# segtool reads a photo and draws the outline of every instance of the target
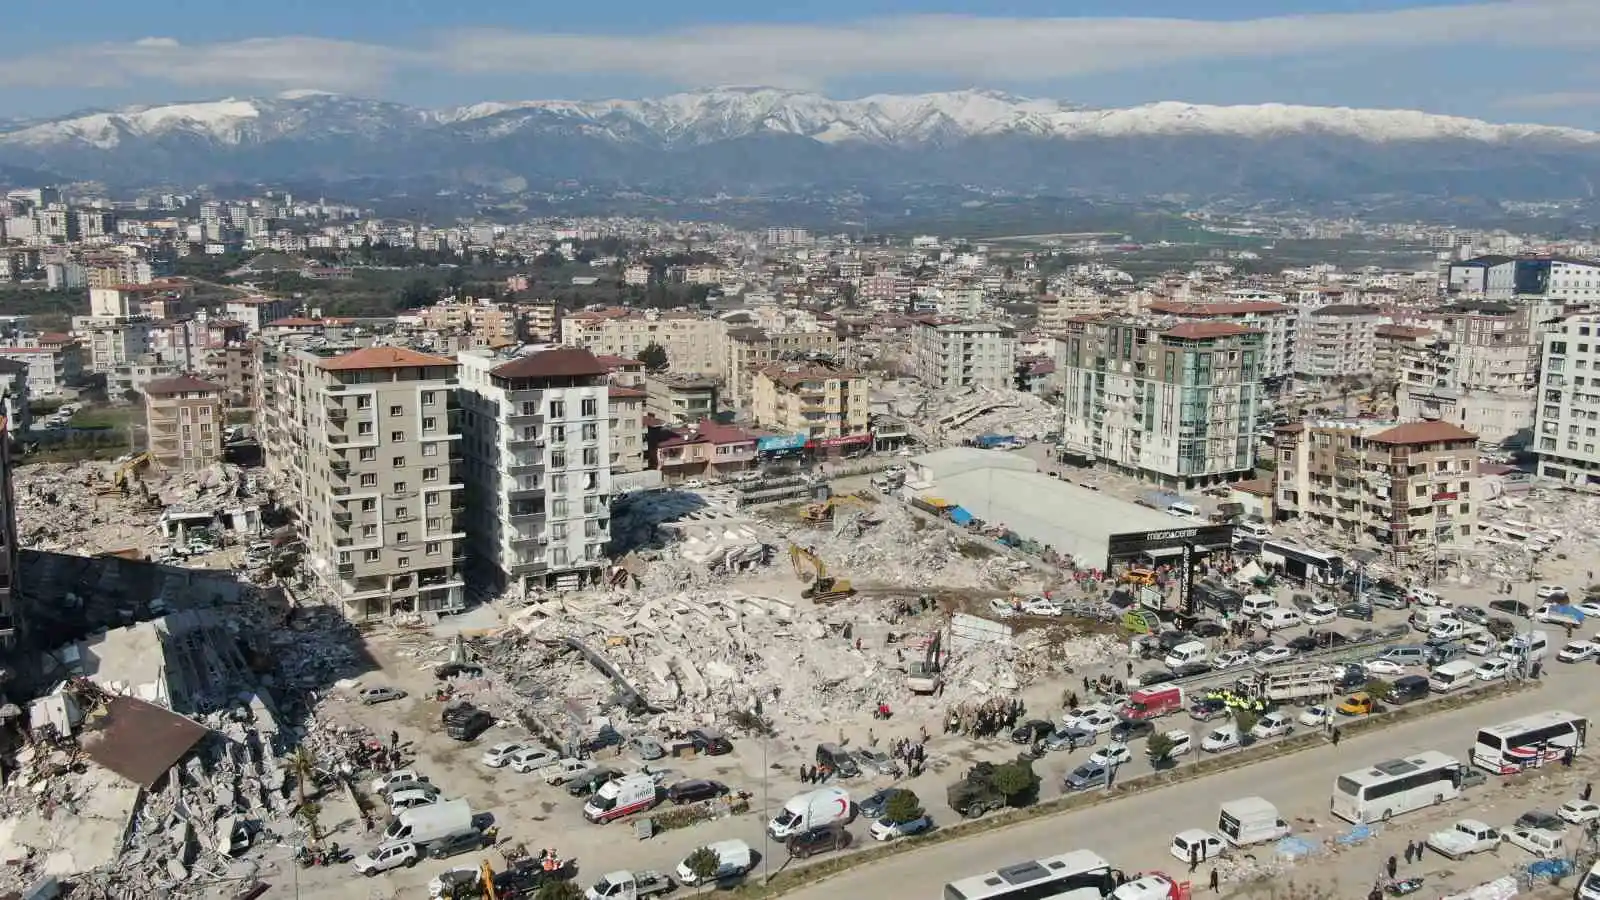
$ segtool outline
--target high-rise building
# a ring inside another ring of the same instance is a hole
[[[1539,385],[1532,448],[1538,457],[1537,474],[1572,485],[1600,486],[1600,314],[1575,315],[1548,329],[1543,336],[1540,369],[1543,383]]]
[[[558,348],[510,358],[472,352],[460,353],[462,401],[469,437],[465,450],[470,517],[467,528],[477,558],[490,565],[502,587],[567,589],[593,583],[602,577],[610,535],[611,452],[608,368],[589,351],[581,348]]]
[[[161,467],[171,472],[196,472],[222,461],[223,430],[226,424],[223,408],[223,387],[188,375],[150,380],[143,386],[149,451]]]
[[[1168,321],[1110,318],[1070,322],[1061,347],[1057,367],[1063,386],[1065,449],[1119,471],[1181,490],[1241,477],[1252,471],[1256,461],[1254,432],[1261,405],[1265,336],[1258,330],[1224,322],[1191,322],[1173,326]]]
[[[456,404],[457,365],[454,360],[396,347],[377,346],[343,352],[272,348],[263,351],[268,367],[263,372],[262,442],[269,468],[280,477],[306,545],[308,565],[347,617],[353,620],[380,619],[402,612],[445,612],[463,609],[462,544],[463,484],[457,470],[461,435]]]
[[[636,359],[652,344],[664,348],[671,371],[684,375],[717,376],[721,374],[725,325],[722,320],[685,313],[650,310],[640,312],[623,309],[608,309],[597,311],[575,313],[560,319],[561,344],[587,349],[596,355],[610,355]]]
[[[1371,379],[1375,363],[1375,332],[1382,319],[1382,313],[1377,307],[1351,304],[1333,304],[1312,310],[1300,321],[1295,347],[1295,372],[1297,379],[1313,383],[1330,383],[1340,378]]]
[[[920,320],[912,332],[912,352],[916,374],[924,386],[936,390],[950,390],[965,387],[984,387],[994,389],[1014,388],[1016,373],[1016,340],[1012,329],[998,324],[955,322],[939,319]]]

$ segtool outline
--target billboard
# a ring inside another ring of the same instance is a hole
[[[757,452],[777,452],[801,449],[807,444],[807,436],[803,434],[794,434],[794,435],[762,437],[757,440]]]

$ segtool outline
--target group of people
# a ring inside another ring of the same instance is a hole
[[[925,730],[920,741],[914,741],[909,738],[899,738],[891,744],[891,755],[898,761],[904,764],[908,773],[909,777],[917,777],[924,771],[926,760],[926,746],[927,736]]]
[[[965,704],[951,709],[945,725],[945,733],[966,734],[979,738],[985,738],[1015,727],[1025,712],[1025,705],[1020,698],[993,697],[978,704]]]

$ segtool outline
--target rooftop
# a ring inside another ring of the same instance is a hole
[[[608,389],[609,397],[613,399],[641,399],[649,397],[647,391],[615,385],[611,385]]]
[[[608,375],[610,370],[590,350],[579,348],[555,348],[519,356],[491,370],[490,375],[497,378],[510,379],[571,378]]]
[[[1424,421],[1403,424],[1366,437],[1367,442],[1397,445],[1411,445],[1457,441],[1476,441],[1479,436],[1455,425],[1444,421]]]
[[[756,436],[736,426],[726,425],[710,420],[704,420],[693,425],[671,427],[672,436],[665,439],[659,443],[657,447],[671,447],[697,443],[728,444],[751,442],[757,441]]]
[[[352,352],[320,361],[318,366],[326,371],[352,371],[428,367],[456,367],[456,362],[451,359],[423,353],[406,348],[389,346],[375,346],[356,350]]]
[[[849,380],[861,377],[858,373],[815,364],[782,363],[764,367],[761,372],[764,376],[776,383],[792,389],[804,383],[822,380]]]
[[[144,394],[152,397],[169,396],[184,393],[222,393],[223,387],[208,381],[190,376],[179,376],[170,378],[155,379],[147,383],[144,388]]]
[[[1311,311],[1313,316],[1354,316],[1377,315],[1382,311],[1375,306],[1358,304],[1334,304]]]
[[[1246,301],[1198,303],[1173,301],[1154,301],[1147,306],[1148,310],[1155,313],[1182,316],[1227,316],[1257,313],[1273,313],[1288,312],[1291,308],[1282,303],[1267,301]]]
[[[1211,339],[1263,333],[1259,330],[1227,322],[1187,322],[1166,330],[1161,334],[1165,337],[1190,340]]]

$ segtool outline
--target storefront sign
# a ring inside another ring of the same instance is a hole
[[[820,446],[827,447],[845,446],[847,445],[867,443],[872,440],[872,434],[859,434],[825,439],[818,442]]]
[[[759,452],[776,452],[802,449],[805,445],[808,437],[803,434],[784,436],[774,436],[758,438],[756,447]]]

